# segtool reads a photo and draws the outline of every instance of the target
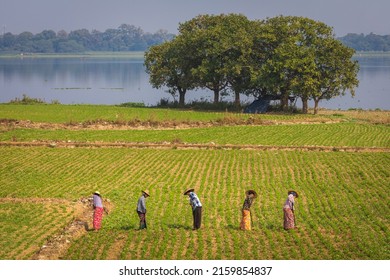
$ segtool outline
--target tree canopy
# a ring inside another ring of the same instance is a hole
[[[173,95],[177,90],[180,95],[180,104],[184,105],[185,89],[208,88],[214,92],[214,103],[218,103],[220,91],[234,93],[236,104],[240,102],[239,97],[241,93],[262,97],[271,95],[281,100],[282,109],[287,110],[289,98],[302,98],[303,112],[307,112],[307,100],[314,100],[316,113],[320,99],[328,99],[344,94],[349,90],[353,96],[357,81],[358,64],[352,60],[353,50],[345,46],[335,38],[332,28],[323,23],[304,17],[280,16],[260,21],[252,21],[241,15],[233,14],[223,15],[200,15],[180,25],[178,35],[171,41],[150,48],[145,54],[145,64],[150,77],[151,84],[155,87],[167,86]]]

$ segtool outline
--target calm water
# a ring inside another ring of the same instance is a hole
[[[20,98],[25,94],[30,97],[43,99],[47,102],[58,101],[63,104],[105,104],[109,105],[130,102],[142,102],[146,105],[156,105],[162,97],[173,101],[173,97],[162,89],[153,89],[148,81],[149,77],[145,72],[142,60],[113,59],[91,58],[86,59],[72,58],[51,59],[47,58],[17,58],[13,59],[0,59],[0,104],[16,98]],[[345,109],[354,108],[390,110],[390,56],[370,58],[358,58],[360,65],[360,71],[358,77],[360,84],[356,91],[356,95],[353,99],[350,95],[326,101],[319,102],[321,107],[333,109]],[[212,100],[212,93],[207,90],[189,91],[186,96],[186,101],[199,100],[203,99]],[[242,101],[251,101],[254,99],[242,96]],[[224,100],[233,101],[232,97],[224,97]],[[297,106],[301,106],[298,101]]]

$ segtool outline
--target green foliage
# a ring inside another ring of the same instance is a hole
[[[0,136],[0,141],[11,141],[15,139],[22,141],[31,141],[35,140],[46,141],[66,141],[71,140],[75,142],[100,142],[155,143],[172,142],[171,139],[181,139],[182,143],[207,144],[213,143],[219,145],[233,144],[238,145],[255,145],[280,146],[304,148],[327,146],[332,147],[375,147],[390,148],[389,126],[383,125],[361,124],[358,123],[308,124],[276,125],[278,126],[262,125],[254,126],[234,125],[243,121],[232,116],[222,116],[214,122],[219,125],[209,127],[178,129],[163,129],[131,130],[131,134],[128,130],[81,130],[61,129],[51,130],[29,129],[15,129],[2,132]]]
[[[241,103],[237,106],[236,104],[231,102],[221,101],[217,103],[211,103],[207,100],[195,100],[185,104],[182,107],[178,102],[174,101],[172,102],[167,99],[161,99],[156,107],[159,108],[176,108],[189,109],[199,111],[205,111],[228,112],[242,112],[247,105],[250,105],[245,103]]]
[[[0,245],[2,249],[0,252],[0,260],[11,259],[30,259],[40,248],[50,236],[59,231],[72,217],[72,211],[65,211],[60,203],[51,204],[47,201],[24,201],[15,199],[15,201],[9,200],[1,201],[0,197],[0,213],[2,217],[0,224],[0,234],[2,237],[0,240]]]
[[[0,104],[0,119],[9,119],[28,120],[36,122],[61,123],[67,123],[71,122],[80,123],[87,122],[93,120],[115,121],[119,118],[123,120],[130,121],[137,120],[146,121],[154,118],[159,122],[168,121],[211,121],[221,118],[221,113],[211,112],[198,112],[185,110],[167,109],[140,107],[125,107],[105,105],[62,105],[54,104],[49,106],[36,104],[29,106],[27,111],[24,105],[8,104]],[[241,118],[246,119],[251,116],[247,114],[242,114]]]
[[[258,66],[261,70],[256,78],[262,90],[267,93],[280,94],[282,98],[282,107],[287,108],[288,96],[300,97],[303,102],[303,114],[308,112],[307,100],[312,99],[316,102],[314,113],[318,113],[318,102],[323,99],[329,99],[344,94],[349,90],[353,97],[355,88],[358,84],[357,73],[359,68],[356,61],[351,61],[354,51],[343,45],[335,38],[331,28],[323,23],[302,17],[288,16],[280,16],[265,20],[258,40],[266,42],[267,50],[263,59],[257,62]],[[256,51],[262,52],[262,48]]]
[[[145,107],[145,104],[144,103],[128,102],[126,103],[122,103],[119,105],[117,106],[122,107]]]
[[[214,92],[214,103],[219,103],[221,91],[226,91],[235,95],[235,105],[240,106],[240,93],[262,97],[268,95],[277,95],[281,101],[282,110],[288,111],[288,97],[300,97],[303,102],[302,113],[308,113],[308,100],[312,98],[315,102],[314,114],[318,112],[318,104],[320,100],[333,98],[349,91],[354,95],[354,89],[358,85],[357,74],[359,68],[356,61],[351,61],[354,51],[344,45],[334,37],[332,28],[323,23],[305,17],[287,16],[279,16],[260,21],[250,21],[244,15],[231,14],[223,15],[200,15],[179,25],[179,34],[172,41],[153,47],[145,53],[145,64],[152,85],[157,88],[165,86],[172,95],[179,93],[179,106],[184,107],[184,96],[188,89],[207,88]]]
[[[98,233],[90,232],[73,241],[64,258],[71,259],[261,259],[389,259],[389,211],[387,205],[388,182],[390,158],[387,153],[340,153],[284,151],[129,149],[81,149],[15,148],[1,147],[2,161],[0,168],[1,197],[27,198],[32,197],[62,198],[72,200],[89,195],[97,185],[105,197],[110,199],[115,206],[110,215],[104,217],[102,231]],[[31,245],[23,240],[41,242],[48,237],[46,229],[61,230],[64,222],[72,220],[62,209],[44,208],[36,204],[24,203],[13,205],[0,200],[0,210],[6,219],[0,219],[0,231],[5,238],[1,238],[3,259],[28,258],[24,253]],[[295,188],[299,193],[296,212],[299,231],[287,232],[282,229],[282,207],[289,188]],[[240,212],[245,192],[249,187],[258,190],[259,199],[254,202],[252,209],[254,226],[251,232],[239,231]],[[191,231],[192,216],[188,201],[181,193],[189,186],[194,186],[203,204],[204,210],[202,229],[196,232]],[[133,209],[143,187],[149,188],[151,195],[147,200],[148,214],[148,230],[141,233],[137,231],[138,217]],[[33,226],[43,228],[36,232],[18,229]],[[262,250],[239,250],[248,244]],[[63,218],[60,223],[54,217]],[[16,246],[20,254],[13,251]]]
[[[389,230],[388,185],[390,157],[386,149],[390,149],[389,126],[366,122],[356,116],[374,114],[375,119],[382,115],[388,119],[387,112],[371,112],[355,110],[333,113],[330,117],[298,114],[260,115],[197,112],[143,108],[126,108],[115,106],[98,106],[28,105],[0,105],[1,141],[26,141],[33,145],[36,141],[83,142],[171,142],[171,149],[107,148],[93,149],[74,146],[73,149],[40,147],[0,147],[0,233],[1,259],[30,259],[45,243],[59,233],[75,218],[74,202],[89,195],[97,188],[114,206],[110,214],[103,219],[103,229],[99,232],[85,232],[82,236],[71,239],[70,247],[61,257],[65,259],[155,259],[159,260],[268,259],[390,259],[388,242]],[[245,121],[281,121],[284,125],[238,126],[217,126],[181,129],[117,130],[12,128],[12,122],[23,119],[58,122],[72,118],[75,125],[86,120],[107,118],[120,123],[135,117],[156,122],[163,120],[208,121],[225,124]],[[282,226],[282,208],[287,192],[292,187],[301,194],[296,203],[297,231],[285,232]],[[204,207],[202,229],[195,232],[191,230],[192,220],[191,209],[182,193],[189,186],[195,187]],[[252,206],[253,228],[251,232],[239,231],[241,208],[245,193],[248,188],[258,190],[259,197]],[[138,232],[138,218],[134,210],[140,191],[146,187],[151,195],[147,201],[148,230]],[[215,148],[217,144],[268,145],[268,149]],[[382,147],[383,152],[343,152],[344,147]],[[202,149],[179,149],[180,143],[205,143],[211,145]],[[328,150],[307,151],[299,147],[316,147]],[[249,244],[262,250],[240,250]]]
[[[17,98],[14,99],[9,102],[11,104],[18,104],[29,105],[38,104],[42,104],[46,103],[45,101],[38,98],[32,98],[24,94],[23,93],[23,97],[21,99]]]
[[[192,73],[192,69],[193,65],[192,60],[189,56],[188,51],[183,44],[184,40],[176,39],[160,45],[151,47],[145,54],[145,63],[146,71],[149,75],[149,80],[153,87],[160,88],[164,86],[168,87],[168,90],[173,96],[177,93],[179,93],[179,105],[184,106],[185,95],[187,91],[195,87],[195,82]]]

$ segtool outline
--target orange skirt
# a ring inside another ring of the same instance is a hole
[[[251,212],[248,210],[242,210],[242,217],[240,225],[240,228],[243,230],[251,230]]]

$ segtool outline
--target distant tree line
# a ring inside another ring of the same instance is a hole
[[[151,46],[160,44],[166,41],[172,40],[175,34],[170,34],[163,30],[160,30],[154,33],[145,33],[141,28],[126,24],[122,24],[117,29],[108,29],[102,32],[96,30],[90,31],[86,29],[75,30],[68,33],[63,30],[56,33],[52,30],[45,30],[37,34],[29,32],[23,32],[17,35],[10,33],[6,33],[0,36],[0,52],[21,53],[73,53],[89,51],[143,51],[147,49]]]
[[[371,33],[367,35],[361,34],[350,33],[343,37],[338,38],[342,43],[351,48],[357,51],[390,51],[390,35],[378,35]]]

